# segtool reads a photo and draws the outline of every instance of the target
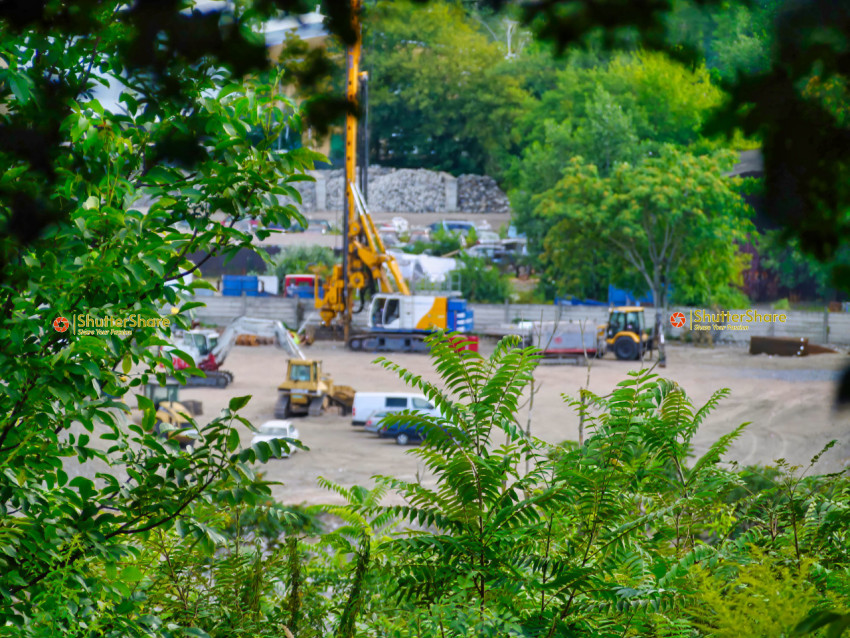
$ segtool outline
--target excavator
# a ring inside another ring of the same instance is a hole
[[[307,358],[291,334],[280,321],[243,317],[236,318],[220,336],[215,330],[196,329],[185,332],[180,348],[194,359],[198,368],[206,372],[207,378],[190,376],[186,385],[224,387],[233,379],[232,374],[219,368],[240,335],[254,335],[260,337],[274,337],[278,346],[286,350],[291,357],[287,362],[286,378],[278,387],[279,396],[275,409],[275,418],[286,418],[295,414],[306,414],[317,416],[330,407],[336,405],[344,415],[350,413],[354,395],[354,388],[335,384],[329,375],[322,375],[320,362]],[[177,357],[173,357],[175,369],[186,369],[188,364]]]
[[[425,339],[432,330],[467,332],[472,329],[472,313],[462,298],[412,294],[395,259],[388,254],[365,203],[365,199],[356,184],[358,119],[356,113],[349,111],[346,117],[345,140],[345,173],[342,264],[337,264],[321,290],[316,282],[315,306],[324,325],[331,326],[336,322],[342,322],[344,339],[349,348],[356,350],[420,351],[426,350]],[[360,72],[361,43],[360,15],[362,0],[351,0],[352,28],[357,37],[356,41],[347,51],[346,99],[351,104],[358,104],[361,83],[367,82],[366,74]],[[370,295],[368,331],[351,335],[352,313],[363,311]],[[361,183],[364,187],[367,182],[365,175],[361,172]],[[359,296],[359,303],[355,310],[355,295]],[[369,160],[365,156],[362,161],[367,165]]]
[[[207,377],[190,376],[187,381],[187,386],[208,386],[224,388],[234,379],[232,373],[220,368],[240,335],[256,335],[262,337],[274,337],[278,346],[284,348],[293,358],[304,359],[303,354],[292,336],[280,321],[250,318],[243,316],[236,319],[219,335],[217,331],[209,329],[195,329],[184,332],[182,342],[174,346],[187,353],[195,362],[196,367],[204,371]],[[178,370],[188,369],[189,363],[173,355],[174,368]]]

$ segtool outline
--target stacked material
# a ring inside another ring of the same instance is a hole
[[[296,189],[301,194],[302,205],[298,206],[299,210],[306,211],[311,211],[316,210],[316,183],[311,181],[301,181],[299,182],[290,183],[289,185]],[[284,203],[297,203],[289,198],[283,198]]]
[[[466,175],[456,179],[448,173],[423,169],[396,169],[377,166],[369,166],[368,207],[374,212],[421,213],[463,212],[470,213],[510,213],[509,201],[494,179],[488,176]],[[317,189],[325,193],[323,210],[342,210],[344,173],[341,169],[312,171],[314,177],[323,184],[318,185],[313,182],[297,182],[293,185],[302,193],[303,205],[299,207],[302,212],[311,213],[322,205],[322,197],[317,196]]]
[[[463,212],[472,213],[510,213],[510,202],[495,180],[491,176],[471,175],[463,175],[458,178],[458,209]]]

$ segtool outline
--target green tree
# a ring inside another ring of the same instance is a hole
[[[370,127],[372,142],[372,158],[380,163],[398,166],[425,167],[455,173],[494,173],[498,169],[497,158],[518,141],[512,123],[517,116],[524,94],[516,79],[505,75],[500,64],[504,59],[504,52],[481,31],[481,25],[470,20],[459,6],[451,3],[435,0],[424,5],[408,2],[379,2],[368,10],[364,28],[364,65],[370,74]]]
[[[5,231],[0,242],[0,375],[4,378],[0,395],[0,546],[0,621],[12,635],[148,635],[159,626],[155,617],[142,615],[135,589],[143,574],[129,563],[140,554],[140,542],[160,531],[194,535],[197,543],[211,543],[209,531],[192,516],[197,504],[211,501],[215,492],[235,490],[247,504],[266,496],[270,489],[250,468],[253,461],[281,455],[279,444],[239,452],[238,413],[250,397],[233,398],[227,410],[206,424],[192,422],[198,438],[189,451],[154,434],[155,409],[140,390],[148,383],[185,378],[160,351],[175,329],[188,327],[187,311],[199,304],[186,300],[203,282],[183,283],[198,268],[186,258],[190,253],[230,254],[252,245],[251,235],[233,229],[235,222],[258,214],[266,224],[288,222],[296,208],[278,204],[280,196],[299,198],[291,182],[301,178],[319,156],[307,150],[275,153],[274,142],[287,125],[298,126],[294,105],[278,93],[277,75],[242,82],[242,74],[267,66],[264,46],[245,26],[242,13],[181,14],[179,5],[116,2],[32,3],[30,12],[0,9],[0,56],[4,61],[0,89],[0,221]],[[133,321],[119,334],[84,335],[65,324],[86,316]],[[89,96],[93,87],[108,80],[123,86],[118,109],[111,110]],[[140,425],[126,414],[138,405]],[[229,215],[232,221],[224,224],[214,213]]]
[[[733,284],[737,283],[745,262],[735,243],[745,240],[751,227],[746,210],[728,178],[722,176],[735,162],[734,154],[722,154],[715,157],[696,157],[667,147],[660,157],[645,160],[636,166],[620,164],[608,178],[600,177],[596,167],[579,159],[573,160],[563,179],[554,188],[538,197],[536,214],[550,225],[545,244],[548,265],[560,269],[546,272],[550,279],[569,278],[586,266],[581,260],[591,249],[611,255],[611,272],[615,282],[632,283],[638,276],[652,295],[656,310],[655,334],[660,335],[664,310],[669,302],[668,292],[688,289],[698,291],[703,302],[711,304]],[[579,242],[585,246],[585,250],[569,250]]]
[[[767,71],[770,66],[770,52],[774,39],[771,27],[781,2],[774,0],[758,0],[748,3],[734,3],[718,6],[701,6],[690,0],[684,0],[675,4],[668,18],[668,27],[672,41],[683,43],[696,51],[714,77],[726,82],[733,82],[739,74],[753,74]]]
[[[327,277],[336,261],[332,248],[317,246],[289,246],[281,249],[280,253],[273,258],[267,270],[268,274],[276,275],[282,283],[287,274],[312,273]]]
[[[464,298],[471,302],[490,303],[501,303],[510,299],[511,289],[509,280],[497,267],[487,263],[485,259],[462,255],[457,256],[461,266],[454,271],[459,274],[461,291]]]
[[[530,253],[543,256],[543,240],[550,227],[535,213],[535,198],[553,187],[562,178],[571,158],[580,156],[596,166],[600,176],[605,177],[621,162],[635,164],[659,154],[664,144],[673,144],[702,154],[717,144],[703,140],[700,131],[711,110],[720,103],[721,93],[712,83],[704,66],[691,70],[658,54],[638,53],[611,56],[579,54],[569,56],[565,67],[557,72],[556,86],[540,96],[528,110],[523,120],[523,134],[527,144],[511,162],[506,174],[512,206],[518,227],[528,236]],[[600,282],[601,289],[607,288],[607,283]]]

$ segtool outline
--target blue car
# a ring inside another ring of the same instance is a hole
[[[421,423],[400,420],[394,423],[385,425],[377,432],[379,437],[384,438],[395,438],[397,444],[402,445],[406,445],[413,441],[420,441],[425,439],[427,426]]]

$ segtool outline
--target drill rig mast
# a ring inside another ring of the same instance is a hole
[[[345,342],[349,340],[355,292],[360,292],[361,304],[357,311],[361,310],[366,294],[379,288],[381,292],[397,292],[403,295],[410,295],[409,289],[401,274],[395,259],[387,254],[355,182],[357,169],[358,112],[350,112],[346,115],[345,136],[345,166],[342,264],[334,266],[333,272],[324,287],[324,294],[316,296],[316,305],[323,323],[328,326],[337,318],[342,320]],[[365,74],[360,72],[361,40],[360,13],[363,0],[352,0],[352,26],[357,39],[347,50],[346,98],[349,104],[360,106],[359,101],[361,82],[365,82]],[[391,283],[385,268],[386,264],[396,285]],[[364,149],[364,161],[368,164],[368,149]],[[365,180],[365,171],[360,175]]]

